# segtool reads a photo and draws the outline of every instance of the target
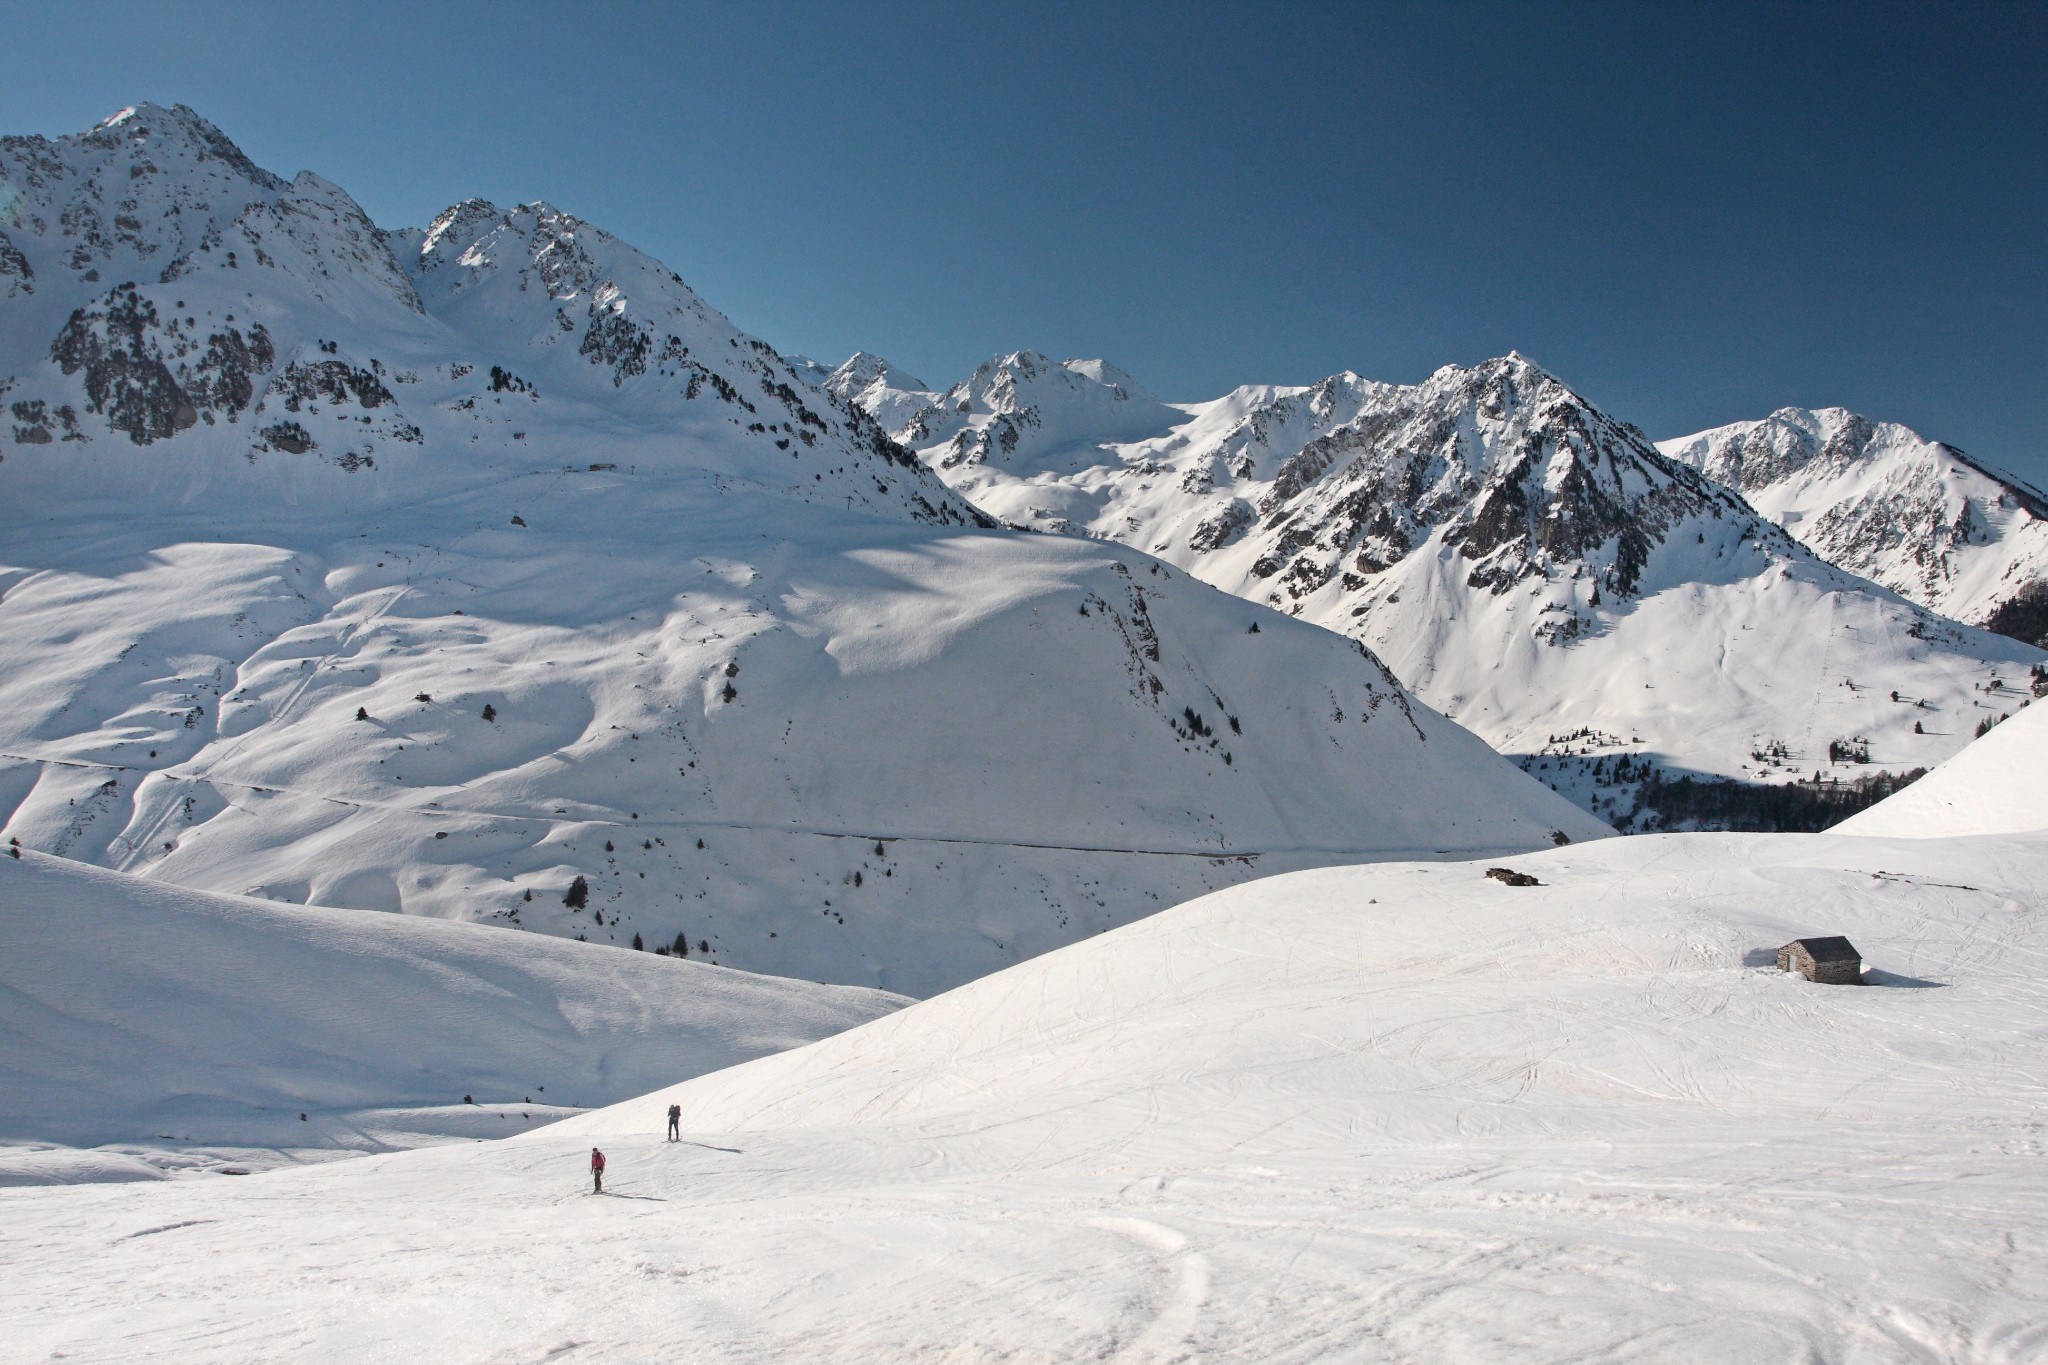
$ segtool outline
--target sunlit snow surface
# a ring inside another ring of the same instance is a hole
[[[662,1085],[825,1037],[909,1002],[880,992],[753,975],[692,961],[411,917],[211,895],[32,853],[0,860],[0,1185],[153,1178],[507,1135]]]
[[[2041,1007],[2048,841],[2024,836],[1907,840],[1822,836],[1675,835],[1613,840],[1513,860],[1545,885],[1514,889],[1482,877],[1482,863],[1315,870],[1240,886],[1011,969],[843,1035],[515,1138],[253,1177],[0,1193],[0,1326],[16,1359],[883,1360],[2033,1361],[2048,1351],[2048,1036]],[[1793,935],[1848,934],[1874,971],[1865,988],[1816,986],[1756,964]],[[607,1194],[590,1196],[584,1166],[592,1142],[611,1158]],[[669,1101],[683,1105],[686,1142],[661,1140]]]

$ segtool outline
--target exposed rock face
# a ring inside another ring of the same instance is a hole
[[[106,416],[109,426],[140,446],[171,436],[217,414],[232,419],[251,405],[255,379],[273,366],[276,356],[268,332],[258,323],[246,335],[233,325],[200,338],[188,322],[177,318],[161,319],[154,304],[129,282],[109,290],[94,306],[75,310],[52,344],[51,357],[65,375],[82,374],[88,411]]]
[[[33,272],[26,257],[8,238],[4,232],[0,232],[0,289],[4,289],[4,296],[10,298],[34,293]]]
[[[1740,503],[1693,473],[1670,466],[1634,431],[1594,409],[1553,377],[1516,356],[1469,370],[1445,369],[1419,387],[1375,389],[1354,416],[1308,442],[1279,466],[1258,505],[1271,548],[1258,563],[1295,600],[1342,576],[1349,587],[1399,561],[1434,532],[1461,556],[1470,586],[1498,594],[1537,575],[1594,573],[1607,592],[1627,596],[1636,592],[1652,547],[1687,517],[1740,511]]]
[[[126,434],[135,444],[144,445],[195,425],[198,411],[165,364],[157,340],[158,318],[154,305],[137,295],[131,283],[110,289],[99,308],[76,310],[52,344],[51,355],[67,376],[83,371],[88,410],[105,416],[113,429]]]
[[[1740,423],[1660,444],[1665,453],[1740,491],[1755,506],[1824,558],[1944,614],[2034,643],[2042,637],[2028,602],[2048,597],[2048,496],[1896,423],[1877,422],[1846,410],[1786,408],[1761,421]]]
[[[287,411],[298,412],[303,404],[319,401],[335,404],[353,403],[367,410],[393,402],[393,395],[374,373],[336,360],[315,362],[294,362],[282,372],[272,386],[271,395],[279,400]]]

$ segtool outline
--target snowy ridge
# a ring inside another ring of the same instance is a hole
[[[1417,386],[1378,385],[1347,373],[1304,388],[1246,387],[1208,404],[1144,410],[1155,429],[1140,438],[1108,424],[1086,437],[1090,405],[1068,404],[1056,439],[1024,440],[1000,459],[980,455],[996,419],[953,432],[911,424],[896,433],[979,506],[1012,524],[1118,540],[1146,549],[1224,589],[1361,639],[1422,697],[1590,808],[1633,829],[1662,820],[1643,782],[1692,775],[1781,784],[1803,780],[1823,795],[1878,768],[1900,773],[1930,766],[1962,746],[2043,653],[1954,623],[1819,560],[1727,488],[1660,454],[1636,429],[1607,416],[1527,358],[1514,355],[1468,369],[1447,367]]]
[[[73,372],[0,300],[9,339],[28,334],[9,397],[38,391],[51,439],[5,447],[0,490],[15,514],[0,529],[0,820],[25,846],[205,890],[506,925],[608,943],[677,947],[724,966],[928,994],[1216,888],[1275,870],[1376,856],[1477,856],[1610,832],[1409,697],[1367,650],[1229,597],[1126,548],[998,531],[856,407],[844,406],[630,245],[547,205],[457,204],[424,229],[377,235],[378,266],[351,273],[320,218],[294,219],[304,253],[217,244],[168,282],[132,269],[141,246],[116,244],[98,282],[53,263],[76,245],[54,205],[126,195],[142,158],[192,171],[137,207],[142,245],[252,196],[287,192],[187,114],[141,107],[111,132],[0,149],[46,166],[23,240]],[[1103,390],[1092,402],[1156,407],[1107,370],[1047,366],[983,386],[988,401]]]
[[[760,977],[690,962],[527,935],[479,933],[463,925],[209,895],[32,853],[0,859],[0,1030],[10,1042],[0,1066],[0,1141],[282,1148],[297,1151],[368,1151],[510,1132],[815,1039],[868,1020],[908,1002],[877,992]],[[82,1160],[0,1149],[0,1185]],[[163,1163],[109,1152],[91,1159],[126,1178],[154,1178]]]
[[[572,1341],[583,1355],[631,1359],[679,1342],[717,1358],[1579,1361],[1595,1356],[1716,1362],[2034,1360],[2048,1340],[2039,1114],[2048,1068],[2038,1004],[2043,842],[1690,835],[1613,840],[1513,860],[1541,886],[1505,887],[1471,863],[1325,869],[1238,887],[1012,969],[841,1035],[519,1137],[251,1178],[11,1193],[0,1229],[0,1304],[23,1356],[109,1352],[140,1360],[296,1355],[536,1359]],[[1762,965],[1792,936],[1842,932],[1867,956],[1871,986],[1817,986]],[[608,1154],[607,1197],[591,1198],[583,1166],[593,1142]],[[682,1104],[685,1142],[662,1141],[662,1112]]]
[[[1945,615],[2039,645],[2048,645],[2048,496],[1896,423],[1876,422],[1839,408],[1785,408],[1760,421],[1739,423],[1660,443],[1658,449],[1733,488],[1823,558]]]

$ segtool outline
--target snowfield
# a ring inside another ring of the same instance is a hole
[[[505,1134],[837,1032],[909,1002],[878,992],[750,975],[691,961],[417,918],[291,905],[195,892],[31,852],[0,863],[0,1145],[0,1184],[101,1178],[144,1179]]]
[[[1514,859],[1541,887],[1502,886],[1474,863],[1325,868],[1245,884],[1051,954],[826,1040],[503,1141],[460,1145],[252,1177],[0,1192],[0,1330],[22,1360],[441,1359],[1498,1361],[2037,1361],[2048,1349],[2048,1029],[2040,1009],[2048,842],[2039,838],[1674,835],[1611,840]],[[1819,987],[1760,965],[1791,936],[1845,932],[1867,956],[1871,986]],[[593,1142],[611,1158],[606,1195],[591,1197],[583,1167]],[[669,1101],[684,1106],[686,1142],[661,1140]]]

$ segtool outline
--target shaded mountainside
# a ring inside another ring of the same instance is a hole
[[[1761,421],[1739,423],[1660,443],[1659,450],[1732,488],[1821,557],[1943,614],[2036,645],[2048,645],[2048,498],[2014,477],[1994,472],[1955,449],[1894,423],[1877,422],[1842,409],[1786,408]]]
[[[1817,558],[1733,490],[1662,454],[1635,428],[1608,416],[1524,356],[1447,369],[1414,386],[1379,384],[1345,373],[1304,388],[1245,387],[1210,403],[1161,406],[1099,362],[993,361],[965,386],[967,412],[937,407],[895,432],[976,504],[1013,525],[1119,540],[1148,550],[1229,591],[1353,636],[1370,646],[1417,693],[1589,808],[1628,827],[1747,825],[1743,798],[1699,800],[1712,783],[1807,783],[1826,793],[1796,827],[1835,817],[1877,788],[1871,768],[1901,775],[1940,761],[2021,690],[2040,650],[1960,626]],[[1688,787],[1661,811],[1612,774],[1621,758]],[[1024,425],[976,393],[1031,395]]]
[[[25,186],[7,224],[35,291],[0,301],[10,399],[44,435],[0,450],[0,808],[6,834],[30,847],[203,889],[505,924],[792,976],[928,993],[1265,871],[1360,858],[1498,853],[1610,832],[1409,696],[1365,648],[1237,600],[1130,549],[999,530],[877,424],[714,311],[660,263],[549,205],[457,204],[424,229],[380,233],[331,185],[261,172],[195,114],[142,106],[79,138],[8,141],[4,174]]]

